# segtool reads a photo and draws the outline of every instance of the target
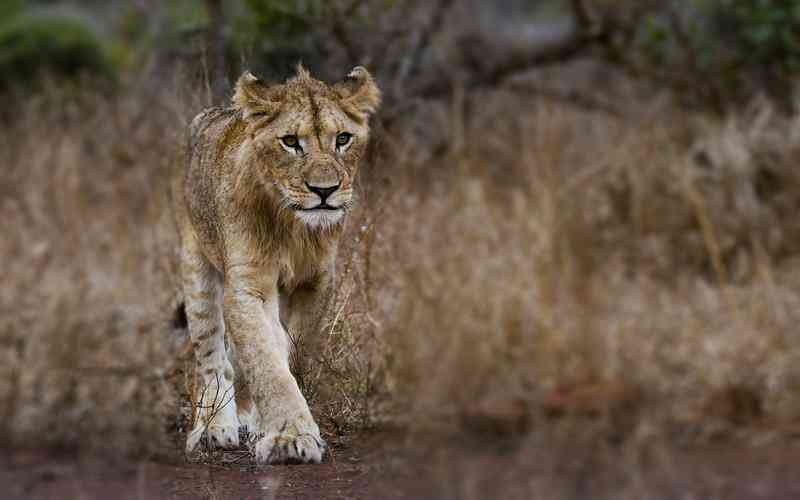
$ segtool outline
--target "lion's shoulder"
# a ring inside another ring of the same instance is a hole
[[[205,109],[194,116],[188,127],[189,143],[192,148],[196,146],[200,139],[213,139],[221,135],[228,126],[237,119],[238,112],[235,108],[215,107]]]

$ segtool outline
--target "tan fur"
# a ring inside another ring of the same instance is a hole
[[[182,274],[190,332],[204,382],[202,394],[195,394],[200,411],[197,424],[186,445],[190,451],[205,430],[219,447],[237,447],[235,401],[228,378],[233,353],[253,400],[257,422],[248,423],[267,436],[257,444],[257,459],[266,462],[319,462],[324,451],[319,431],[288,367],[289,343],[281,321],[283,317],[292,336],[316,334],[321,304],[331,281],[336,250],[344,216],[353,201],[353,179],[369,138],[368,119],[380,103],[380,92],[366,69],[357,66],[344,81],[331,86],[313,78],[300,66],[295,77],[282,84],[268,85],[246,72],[238,81],[231,107],[209,109],[198,115],[191,124],[186,166],[174,183],[175,210],[182,242]],[[337,133],[353,134],[347,148],[336,149]],[[302,146],[302,154],[280,138],[293,135]],[[329,210],[313,208],[323,206],[321,189],[335,190],[326,197]],[[225,352],[224,333],[227,329],[234,353]],[[240,399],[240,407],[251,406]]]

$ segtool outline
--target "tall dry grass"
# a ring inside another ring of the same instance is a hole
[[[14,445],[45,443],[114,447],[150,451],[162,441],[169,424],[167,416],[175,414],[175,399],[165,377],[173,363],[170,353],[169,309],[173,294],[173,249],[163,187],[186,121],[183,97],[165,92],[109,97],[93,91],[61,91],[55,88],[16,106],[14,114],[3,124],[2,145],[4,156],[0,217],[5,221],[0,253],[6,265],[1,292],[3,341],[0,393],[7,435]]]
[[[338,307],[337,318],[382,351],[363,380],[380,381],[393,416],[405,422],[471,424],[487,419],[500,421],[539,415],[600,415],[612,424],[609,430],[635,433],[639,425],[675,430],[688,439],[764,431],[773,436],[796,427],[800,411],[798,395],[798,268],[800,191],[798,121],[759,101],[721,123],[658,107],[626,120],[573,110],[541,100],[523,101],[499,94],[480,97],[480,106],[459,103],[429,120],[429,129],[450,129],[434,158],[420,158],[420,137],[402,130],[383,138],[384,156],[376,158],[365,189],[364,212],[352,231],[356,277]]]
[[[800,417],[798,315],[800,225],[794,214],[800,205],[800,139],[798,123],[760,103],[720,124],[660,107],[626,119],[575,110],[558,104],[496,92],[413,113],[390,130],[377,129],[374,153],[361,174],[360,206],[349,220],[321,350],[307,354],[314,362],[298,364],[300,382],[326,432],[341,432],[389,421],[417,427],[442,424],[468,427],[484,420],[534,419],[542,425],[564,414],[600,419],[608,432],[637,435],[643,428],[678,429],[688,439],[762,430],[774,434],[794,426]],[[22,106],[12,122],[4,124],[0,216],[5,223],[0,253],[6,266],[1,290],[0,397],[6,430],[13,444],[52,443],[153,451],[175,436],[181,413],[176,356],[181,339],[168,324],[175,302],[175,246],[166,199],[166,180],[190,114],[201,107],[199,99],[169,89],[105,97],[91,92],[39,97]]]

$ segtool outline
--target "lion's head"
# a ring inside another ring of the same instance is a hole
[[[296,76],[282,84],[268,85],[246,71],[238,80],[233,100],[234,105],[241,110],[246,126],[247,138],[241,150],[239,161],[247,162],[247,168],[255,168],[263,185],[277,197],[281,207],[292,211],[295,216],[310,227],[326,227],[339,223],[353,200],[353,179],[366,146],[369,134],[368,119],[380,104],[380,92],[368,71],[362,67],[355,67],[342,82],[330,86],[313,78],[302,66],[298,66]]]

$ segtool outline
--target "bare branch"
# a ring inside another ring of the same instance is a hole
[[[698,58],[697,52],[693,46],[691,38],[679,14],[674,7],[669,9],[670,28],[678,45],[683,53],[685,62],[688,72],[696,78],[702,74],[702,70]],[[698,83],[697,87],[702,95],[713,103],[719,109],[723,108],[722,101],[722,92],[716,84],[716,79],[712,78],[701,78],[698,80],[692,80]],[[690,87],[692,83],[686,82],[686,85]]]
[[[468,90],[489,87],[496,87],[533,68],[563,63],[582,55],[609,38],[608,26],[594,22],[584,0],[571,0],[573,21],[565,33],[546,42],[534,44],[525,50],[513,52],[506,58],[493,66],[486,68],[477,65],[465,82],[459,82]],[[411,91],[409,95],[425,99],[441,97],[450,93],[453,84],[446,79],[437,78],[426,81],[419,87]],[[472,40],[461,44],[465,46],[479,46],[483,40]]]
[[[225,37],[224,33],[225,19],[223,5],[221,0],[206,0],[205,4],[209,21],[209,28],[207,34],[207,50],[211,60],[211,76],[214,103],[218,103],[223,97],[227,88],[227,84],[225,60]]]
[[[465,82],[465,87],[470,90],[486,87],[493,87],[501,85],[506,81],[533,68],[563,63],[575,58],[593,47],[603,35],[599,33],[585,36],[581,33],[575,33],[565,39],[551,45],[539,46],[529,51],[511,55],[508,59],[486,71],[475,74]],[[443,79],[436,79],[428,82],[422,87],[415,90],[414,96],[424,98],[433,98],[440,97],[449,93],[451,88],[451,83]]]
[[[346,20],[353,16],[358,9],[363,5],[364,0],[353,0],[342,8],[337,8],[335,1],[329,4],[328,18],[330,22],[329,31],[331,37],[344,51],[351,64],[361,63],[362,52],[357,48],[357,44],[352,40]]]
[[[353,65],[359,62],[359,55],[354,43],[350,39],[346,29],[344,25],[344,21],[338,16],[334,19],[331,30],[333,37],[345,51],[348,58]]]
[[[588,33],[592,31],[595,26],[587,6],[585,0],[571,0],[571,6],[574,19],[579,30],[585,33]]]
[[[699,69],[695,51],[693,50],[690,38],[684,27],[679,15],[674,8],[669,10],[670,27],[675,37],[676,42],[683,52],[688,67],[690,71],[696,71]]]
[[[437,5],[433,10],[430,22],[421,30],[416,33],[413,46],[409,53],[408,57],[404,59],[398,71],[393,88],[395,94],[400,95],[407,78],[415,73],[428,49],[435,34],[439,32],[444,23],[445,15],[452,5],[454,0],[440,0]]]

